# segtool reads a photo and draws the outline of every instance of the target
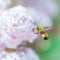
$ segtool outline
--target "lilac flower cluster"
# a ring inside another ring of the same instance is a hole
[[[35,0],[37,1],[33,0],[22,0],[24,4],[24,6],[19,5],[11,8],[9,9],[5,9],[7,10],[2,11],[4,7],[4,10],[7,6],[5,2],[4,1],[5,5],[3,6],[2,2],[1,5],[0,9],[1,7],[0,11],[1,9],[0,13],[1,11],[0,16],[0,60],[40,60],[38,54],[37,56],[36,52],[33,51],[35,50],[31,50],[33,49],[25,46],[27,43],[27,42],[31,43],[35,41],[36,39],[37,37],[38,39],[38,35],[33,33],[32,29],[37,26],[34,25],[33,21],[34,22],[38,24],[40,24],[45,27],[52,27],[52,18],[55,14],[56,15],[58,8],[57,10],[57,5],[53,2],[50,0]],[[8,52],[5,50],[6,48],[14,50],[12,49],[14,49],[17,51],[12,52]],[[19,46],[20,46],[18,50],[17,47]],[[33,22],[31,22],[32,20]],[[21,46],[22,44],[22,48]],[[3,0],[2,1],[3,3]]]

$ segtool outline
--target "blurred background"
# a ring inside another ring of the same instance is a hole
[[[49,40],[45,41],[46,40],[37,39],[39,40],[35,42],[29,45],[29,46],[33,47],[33,48],[39,55],[41,59],[42,60],[60,60],[60,0],[53,0],[56,1],[58,8],[58,13],[53,19],[53,29],[48,32],[49,34],[49,38],[50,36]],[[22,0],[12,0],[12,5],[14,6],[20,4],[22,4],[23,6],[23,4]]]
[[[60,60],[60,0],[53,0],[56,1],[58,8],[58,12],[56,16],[52,19],[53,23],[53,29],[49,31],[48,32],[50,38],[48,39],[50,40],[43,40],[39,38],[40,39],[36,39],[38,40],[31,44],[26,45],[32,47],[39,55],[41,60]],[[15,6],[20,4],[23,5],[25,4],[21,1],[23,0],[12,0],[12,6]]]

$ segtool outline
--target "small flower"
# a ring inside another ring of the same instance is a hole
[[[7,48],[13,48],[16,49],[18,45],[20,45],[23,44],[23,42],[29,42],[32,43],[34,41],[34,39],[36,39],[37,38],[37,35],[33,33],[32,28],[34,27],[33,23],[30,22],[31,19],[30,19],[29,15],[28,16],[26,11],[27,11],[25,7],[19,6],[10,9],[1,14],[1,19],[0,20],[1,20],[1,24],[0,23],[1,33],[2,33],[2,36],[0,38],[1,39],[0,44],[5,43],[5,45]],[[2,19],[2,20],[1,19]],[[3,25],[2,25],[3,24]]]

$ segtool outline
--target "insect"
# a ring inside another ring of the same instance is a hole
[[[44,40],[48,40],[49,38],[48,34],[45,30],[45,29],[42,25],[38,24],[35,26],[37,27],[32,29],[32,30],[34,33],[39,35],[40,34],[41,34]]]
[[[48,40],[49,38],[49,36],[47,32],[48,31],[53,29],[50,27],[44,27],[41,25],[35,22],[34,21],[29,15],[28,17],[30,18],[30,22],[36,26],[37,27],[35,27],[31,30],[35,33],[33,34],[38,34],[38,36],[41,35],[42,35],[42,36],[44,40]]]
[[[41,35],[42,36],[44,40],[48,40],[49,39],[49,35],[48,35],[47,31],[51,30],[53,28],[47,27],[43,27],[42,25],[34,23],[35,22],[31,21],[34,25],[35,24],[36,27],[35,27],[31,30],[35,33],[33,34],[38,34],[38,36]]]

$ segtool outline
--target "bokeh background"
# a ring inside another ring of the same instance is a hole
[[[53,18],[53,29],[48,32],[50,37],[49,40],[46,41],[39,39],[33,43],[28,45],[29,46],[33,48],[39,55],[41,60],[60,60],[60,0],[53,0],[56,1],[58,7],[58,11],[57,15]],[[19,4],[23,4],[24,3],[20,1],[22,0],[12,0],[12,6],[14,6]]]

